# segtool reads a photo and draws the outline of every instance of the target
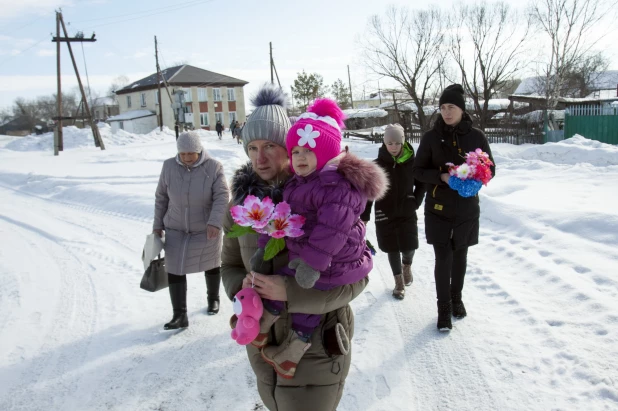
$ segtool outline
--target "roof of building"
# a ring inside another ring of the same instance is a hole
[[[107,119],[108,122],[117,121],[125,121],[132,120],[140,118],[152,116],[156,115],[155,113],[149,110],[133,110],[114,116]]]
[[[366,109],[347,109],[343,111],[348,119],[359,118],[378,118],[385,117],[389,114],[385,110],[378,108],[370,108]]]
[[[162,77],[166,80],[168,84],[180,86],[245,86],[248,82],[228,76],[199,68],[189,65],[182,65],[169,68],[161,71]],[[121,89],[116,91],[116,94],[124,94],[137,91],[152,89],[158,87],[157,80],[157,72],[149,76],[132,83]]]
[[[618,70],[610,70],[599,74],[599,75],[593,82],[589,88],[592,90],[598,90],[615,89],[618,85]],[[538,92],[538,85],[541,77],[534,77],[524,78],[513,94],[518,95],[526,95],[533,94]]]
[[[559,103],[572,104],[595,103],[608,102],[618,100],[618,97],[602,98],[570,98],[560,97],[556,99]],[[514,94],[509,96],[509,100],[520,101],[524,101],[528,102],[533,101],[545,102],[546,98],[542,96],[528,95],[518,95]]]

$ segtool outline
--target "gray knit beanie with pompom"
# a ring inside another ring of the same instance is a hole
[[[250,102],[256,107],[249,117],[241,133],[244,149],[248,154],[247,146],[251,141],[260,140],[267,140],[272,142],[285,148],[286,135],[291,126],[286,109],[288,106],[287,96],[280,87],[269,84],[264,84]]]

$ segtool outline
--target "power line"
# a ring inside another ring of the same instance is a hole
[[[125,13],[117,15],[110,16],[84,20],[79,21],[78,24],[86,22],[94,21],[107,20],[119,18],[147,13],[154,12],[152,11],[166,9],[165,11],[169,11],[168,9],[174,9],[175,7],[189,5],[193,3],[197,3],[198,4],[204,2],[204,0],[192,0],[184,3],[180,3],[173,5],[154,8],[148,10],[144,10],[137,12],[129,13]]]
[[[48,40],[48,38],[46,37],[37,42],[30,46],[25,49],[22,50],[5,60],[0,63],[0,67],[4,65],[15,58],[16,57],[33,48],[38,45],[44,41]]]
[[[128,19],[110,22],[87,27],[89,29],[111,25],[132,21],[164,13],[168,13],[186,8],[202,3],[209,3],[215,0],[201,0],[203,1],[195,2],[179,7],[174,8],[169,10],[160,11]]]
[[[89,99],[92,105],[92,101],[91,88],[89,83],[89,79],[86,61],[84,47],[83,48],[83,43],[80,43],[82,50],[84,64],[85,72],[87,80]]]
[[[51,13],[47,13],[43,15],[42,15],[27,23],[15,29],[10,29],[10,32],[5,32],[6,35],[13,34],[18,31],[33,24],[38,21],[49,16],[50,14]]]

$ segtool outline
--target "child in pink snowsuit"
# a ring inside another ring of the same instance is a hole
[[[301,287],[323,290],[357,282],[368,275],[373,266],[371,253],[365,242],[365,226],[359,217],[364,210],[367,199],[380,199],[387,190],[387,180],[383,171],[371,161],[361,159],[345,151],[341,152],[341,130],[344,126],[344,114],[334,101],[329,99],[319,99],[296,121],[287,134],[286,145],[291,163],[290,168],[295,174],[286,184],[282,198],[290,205],[292,213],[305,217],[304,234],[299,237],[286,239],[290,263],[280,274],[294,276]],[[285,341],[278,346],[267,346],[268,331],[285,305],[280,301],[264,300],[264,314],[260,322],[260,334],[252,344],[262,348],[263,359],[272,365],[281,377],[293,378],[298,363],[310,345],[310,337],[320,323],[322,315],[292,313],[292,327]],[[264,256],[260,248],[253,258]],[[259,244],[262,248],[266,239],[262,238]]]

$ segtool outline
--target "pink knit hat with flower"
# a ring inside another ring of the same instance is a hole
[[[341,149],[342,131],[345,127],[344,121],[345,115],[334,100],[326,98],[316,99],[313,104],[308,107],[307,111],[299,116],[297,120],[288,131],[286,139],[286,146],[289,158],[292,159],[292,149],[297,146],[310,148],[315,154],[317,159],[317,170],[321,170],[325,165],[329,161],[341,153]],[[290,161],[290,168],[294,171]]]

